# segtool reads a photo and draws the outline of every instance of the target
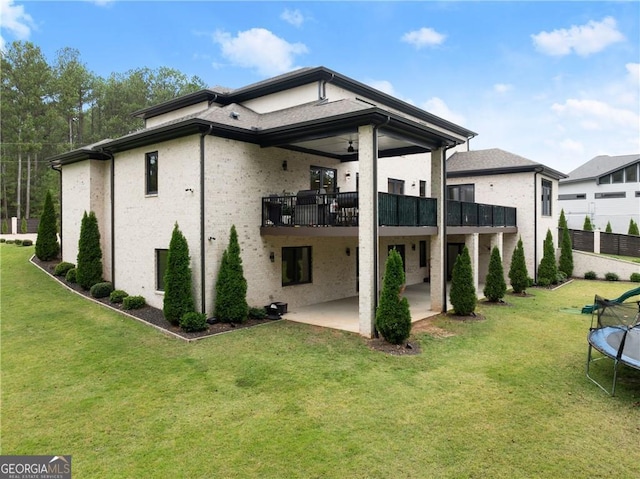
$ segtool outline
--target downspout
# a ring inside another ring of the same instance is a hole
[[[62,210],[63,212],[62,205],[62,197],[63,199],[62,190],[62,176],[61,165],[51,165],[51,168],[59,173],[59,192],[60,214],[60,257],[63,258],[63,246],[62,235],[63,227],[62,223],[63,219]]]
[[[534,262],[533,269],[534,267],[533,276],[534,280],[537,284],[537,276],[538,254],[538,205],[537,186],[537,182],[538,174],[543,170],[540,168],[536,168],[534,174],[534,247],[533,245],[534,253]]]
[[[213,125],[210,125],[207,131],[200,134],[200,246],[201,256],[200,260],[201,278],[201,312],[206,314],[206,306],[205,263],[205,137],[209,135],[213,130]]]
[[[442,307],[441,312],[446,314],[448,305],[447,294],[447,270],[446,266],[448,257],[447,252],[447,220],[448,216],[447,195],[447,151],[456,146],[455,142],[453,145],[447,145],[444,149],[442,172],[442,200],[443,222],[441,229],[443,237],[444,259],[444,273],[442,276]]]
[[[110,190],[111,202],[110,206],[111,214],[111,268],[112,284],[115,290],[116,281],[116,277],[115,273],[116,269],[115,252],[115,159],[113,153],[103,149],[103,153],[107,154],[110,158],[111,163],[110,168]]]

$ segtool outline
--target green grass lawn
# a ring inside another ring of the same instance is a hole
[[[422,355],[397,357],[371,351],[360,336],[283,321],[189,343],[177,340],[69,292],[27,261],[34,248],[1,244],[1,454],[72,454],[74,478],[563,478],[637,478],[640,465],[640,372],[624,368],[613,399],[585,378],[586,337],[591,317],[570,312],[592,301],[594,293],[613,298],[636,285],[622,282],[576,281],[556,290],[531,290],[533,298],[507,297],[512,306],[478,306],[486,320],[461,322],[441,319],[438,324],[456,335],[440,339],[419,334]],[[600,361],[594,371],[607,378],[610,362]]]

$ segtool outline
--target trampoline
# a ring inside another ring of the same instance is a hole
[[[588,336],[588,351],[586,373],[587,377],[604,391],[614,397],[619,365],[623,365],[640,370],[640,302],[620,303],[595,296],[591,327]],[[591,362],[606,358],[613,359],[613,375],[611,392],[590,375]],[[602,354],[598,357],[593,356],[593,348]]]

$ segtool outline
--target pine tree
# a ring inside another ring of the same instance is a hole
[[[572,246],[571,237],[568,228],[564,227],[561,231],[562,231],[561,247],[558,270],[565,274],[568,279],[572,276],[574,267],[573,261]]]
[[[608,233],[612,233],[612,228],[610,222],[611,221],[609,221],[606,226],[605,232]]]
[[[386,262],[381,297],[376,312],[375,324],[376,328],[387,342],[394,344],[401,344],[409,338],[411,330],[411,318],[408,301],[405,297],[401,297],[401,290],[405,282],[405,275],[403,269],[402,259],[397,250],[393,249],[390,252]]]
[[[48,261],[57,258],[60,250],[60,246],[57,237],[57,230],[56,217],[50,190],[46,195],[40,219],[37,238],[35,246],[35,253],[38,258],[43,261]]]
[[[215,315],[220,321],[235,323],[241,323],[247,320],[249,310],[246,298],[247,286],[247,282],[244,276],[241,256],[241,252],[235,225],[232,225],[230,233],[229,244],[223,255],[216,284],[216,294]]]
[[[102,253],[100,243],[100,236],[98,222],[94,212],[92,210],[88,215],[85,210],[82,221],[79,241],[76,272],[77,283],[85,290],[89,290],[93,285],[102,281],[103,268],[102,267]]]
[[[585,216],[585,218],[583,226],[583,230],[586,231],[593,231],[593,226],[589,217],[590,216]]]
[[[475,309],[477,301],[477,297],[473,279],[473,274],[469,252],[465,245],[462,252],[457,257],[453,268],[450,295],[450,299],[456,315],[469,315],[473,313]]]
[[[194,311],[194,305],[192,289],[192,275],[190,264],[189,247],[186,239],[180,230],[176,221],[171,238],[167,258],[167,264],[164,277],[164,289],[163,312],[166,319],[172,324],[177,325],[184,314]]]
[[[628,231],[628,235],[632,235],[639,236],[640,234],[638,223],[636,223],[631,217]]]
[[[494,246],[491,254],[488,272],[485,282],[485,286],[483,292],[487,299],[492,302],[497,302],[503,298],[506,292],[506,283],[504,277],[504,272],[499,250],[497,246]]]
[[[538,284],[545,286],[557,283],[557,274],[558,270],[556,265],[555,250],[553,242],[553,238],[550,230],[548,230],[543,246],[543,257],[538,268]]]
[[[510,282],[513,289],[513,292],[517,294],[524,293],[529,284],[529,277],[527,269],[522,240],[520,238],[514,251],[511,262],[509,273]]]
[[[558,224],[559,229],[560,228],[567,228],[568,226],[568,225],[565,214],[563,209],[562,208]]]

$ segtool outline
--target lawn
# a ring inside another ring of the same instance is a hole
[[[507,297],[511,306],[478,306],[486,320],[460,322],[441,318],[437,325],[455,334],[448,337],[418,336],[423,352],[414,356],[391,356],[368,349],[365,340],[356,335],[282,321],[189,343],[174,339],[69,292],[27,261],[34,248],[1,244],[1,454],[72,454],[75,478],[538,478],[637,478],[640,465],[640,373],[624,368],[613,399],[585,378],[586,338],[591,318],[572,311],[591,301],[595,293],[612,298],[636,285],[622,282],[576,281],[554,291],[531,289],[532,297]],[[602,361],[595,368],[605,375],[610,365]]]

